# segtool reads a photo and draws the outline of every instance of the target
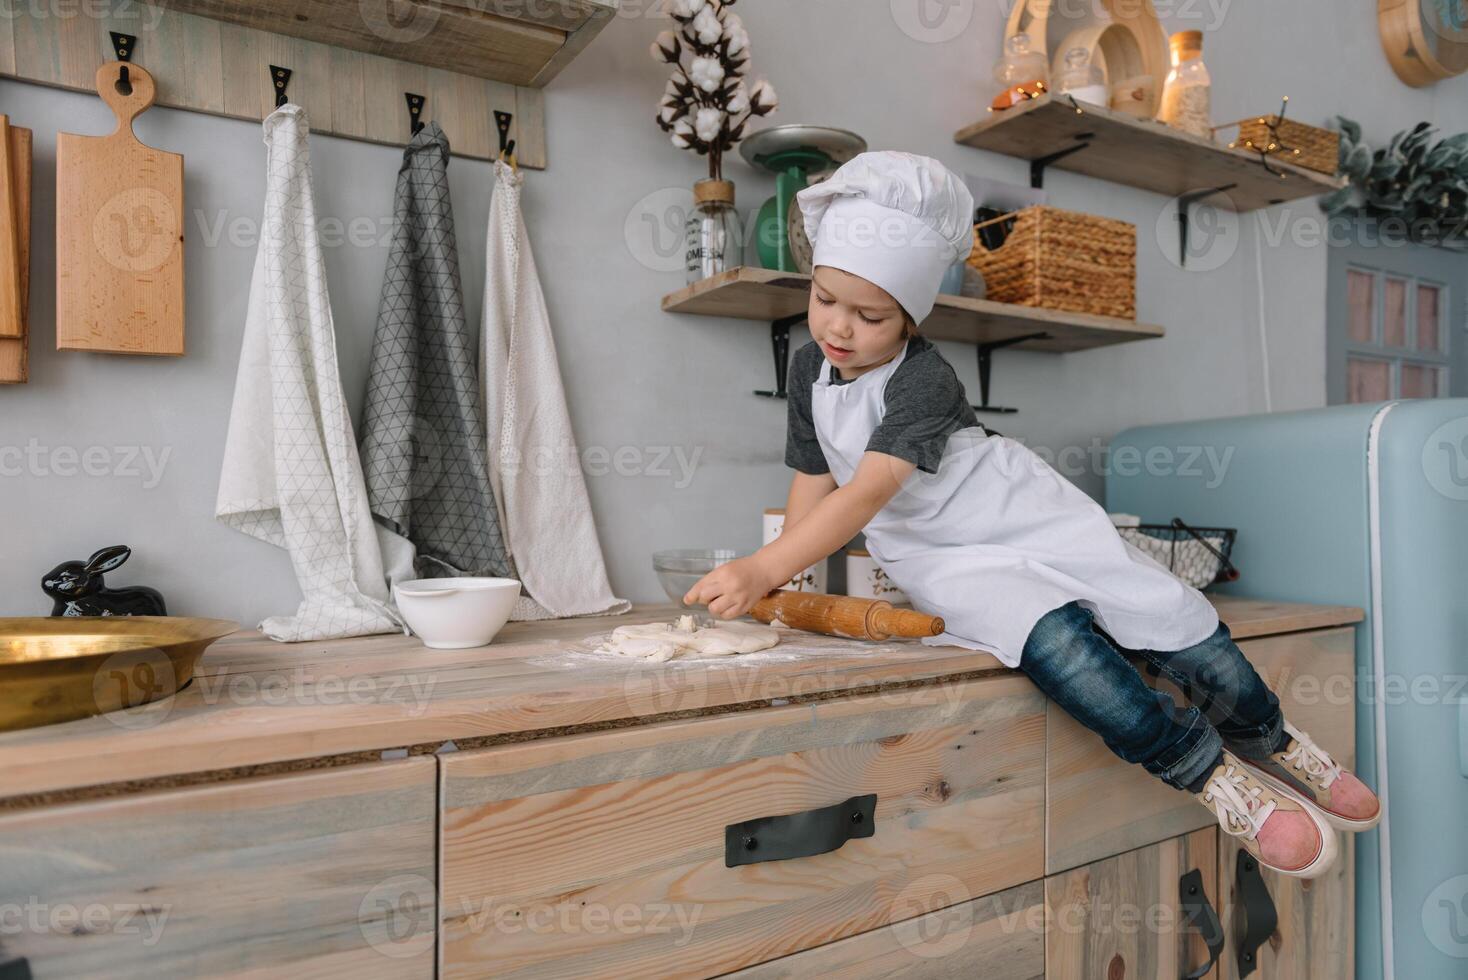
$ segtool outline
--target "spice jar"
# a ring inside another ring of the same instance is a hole
[[[1182,131],[1207,139],[1212,139],[1210,96],[1210,77],[1202,58],[1202,32],[1194,30],[1174,33],[1170,39],[1172,68],[1164,86],[1159,117],[1164,122]]]
[[[993,75],[999,86],[998,93],[991,104],[992,109],[1004,109],[1044,93],[1048,87],[1048,62],[1043,52],[1032,49],[1029,34],[1017,33],[1007,39],[1004,53],[996,64]]]
[[[704,179],[696,182],[694,188],[694,206],[686,225],[686,250],[685,257],[687,281],[690,285],[740,264],[742,246],[737,214],[734,208],[735,188],[731,180]]]
[[[1103,71],[1091,61],[1090,53],[1086,48],[1077,46],[1068,50],[1065,55],[1065,67],[1054,81],[1056,91],[1061,95],[1067,95],[1077,100],[1104,107],[1109,104],[1109,92]]]

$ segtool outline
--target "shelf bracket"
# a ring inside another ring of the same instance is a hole
[[[1188,250],[1189,230],[1189,211],[1192,204],[1217,193],[1221,193],[1236,187],[1236,182],[1225,185],[1192,192],[1179,196],[1177,200],[1177,218],[1179,225],[1180,246],[1179,263],[1180,267],[1185,267]]]
[[[994,406],[990,404],[990,383],[993,352],[998,349],[1032,340],[1049,339],[1050,335],[1045,332],[1037,332],[992,342],[982,343],[977,346],[977,360],[982,404],[971,406],[976,412],[1007,414],[1015,414],[1018,408]]]
[[[787,397],[787,382],[789,363],[790,344],[789,340],[791,328],[806,323],[807,313],[802,312],[771,321],[771,341],[775,370],[775,390],[755,390],[754,394],[758,396],[783,399]]]
[[[1030,184],[1033,189],[1043,189],[1045,171],[1049,166],[1066,157],[1088,147],[1095,133],[1090,132],[1083,132],[1073,136],[1078,142],[1074,145],[1031,160],[1030,165]]]

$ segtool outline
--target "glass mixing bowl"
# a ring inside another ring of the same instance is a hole
[[[663,588],[672,601],[681,604],[683,597],[693,585],[714,568],[741,556],[733,549],[678,549],[655,552],[653,556],[654,569]]]

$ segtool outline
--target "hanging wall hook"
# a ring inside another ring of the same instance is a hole
[[[270,64],[269,69],[273,87],[275,92],[275,107],[279,108],[287,103],[287,90],[293,71],[290,69]]]
[[[508,138],[513,120],[513,114],[495,109],[494,113],[499,143],[499,159],[506,160],[516,167],[514,155],[516,141]]]
[[[423,123],[421,117],[426,100],[424,96],[412,93],[404,93],[410,115],[412,135],[417,135],[423,128]]]
[[[130,87],[131,84],[127,64],[131,59],[136,46],[137,40],[136,36],[114,31],[109,31],[114,49],[115,60],[123,62],[119,76],[119,84]]]

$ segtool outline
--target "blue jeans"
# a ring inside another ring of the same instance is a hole
[[[1203,780],[1218,763],[1225,742],[1237,756],[1263,758],[1281,747],[1283,719],[1278,700],[1244,657],[1222,622],[1211,636],[1195,646],[1175,651],[1131,650],[1122,647],[1096,625],[1092,613],[1076,600],[1048,613],[1037,622],[1027,639],[1019,666],[1041,690],[1084,726],[1097,733],[1116,755],[1147,770],[1178,789],[1188,789]],[[1180,709],[1169,694],[1151,689],[1125,654],[1134,655],[1171,680],[1193,704]]]

